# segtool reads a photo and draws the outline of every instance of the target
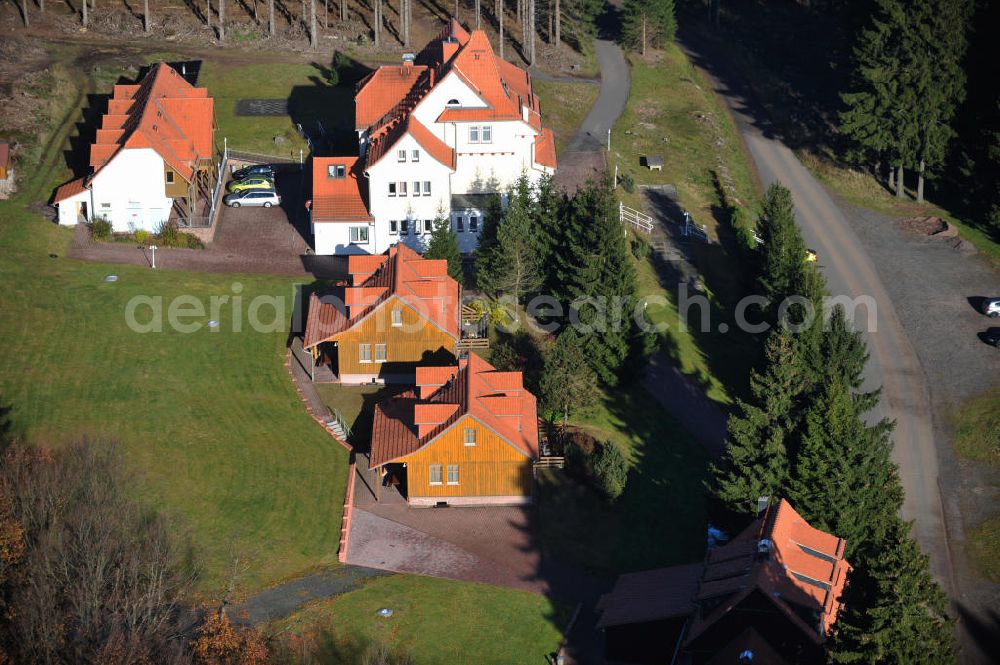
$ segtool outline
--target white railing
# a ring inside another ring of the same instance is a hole
[[[630,224],[636,228],[643,231],[648,234],[652,232],[653,228],[653,218],[639,211],[626,206],[620,202],[620,219],[622,223]]]
[[[216,181],[212,193],[209,211],[207,217],[207,226],[211,225],[218,202],[220,199],[220,190],[224,185],[223,173],[229,157],[228,143],[224,140],[224,149],[216,168]]]

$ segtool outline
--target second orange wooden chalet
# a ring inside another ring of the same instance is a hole
[[[532,501],[533,464],[538,458],[539,445],[536,398],[523,387],[522,372],[499,371],[473,352],[453,367],[419,367],[416,371],[416,389],[384,400],[375,407],[369,467],[394,476],[411,505],[434,505],[442,502],[455,505],[522,504]]]
[[[404,245],[395,245],[382,255],[355,255],[347,258],[352,286],[345,288],[342,299],[322,299],[313,294],[310,299],[303,347],[312,353],[314,360],[327,364],[341,383],[356,384],[374,382],[413,383],[417,365],[454,362],[456,345],[461,335],[460,310],[460,285],[447,274],[447,260],[427,260]]]

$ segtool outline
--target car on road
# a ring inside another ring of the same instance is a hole
[[[252,176],[242,180],[231,182],[229,186],[230,191],[235,192],[257,189],[262,189],[274,190],[274,183],[273,179],[262,176]]]
[[[252,164],[238,169],[232,173],[232,178],[237,181],[245,179],[252,176],[263,176],[274,179],[274,170],[272,166],[268,164]]]
[[[268,208],[274,206],[280,205],[281,201],[281,197],[272,189],[267,190],[263,189],[250,189],[228,194],[222,199],[225,205],[236,208],[244,206],[255,206]]]
[[[1000,328],[996,327],[993,327],[980,334],[982,341],[995,347],[1000,347]]]
[[[992,318],[1000,316],[1000,298],[987,298],[982,301],[980,306],[982,313]]]

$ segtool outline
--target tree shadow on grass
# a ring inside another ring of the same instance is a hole
[[[336,54],[329,64],[312,62],[316,74],[310,77],[312,85],[301,85],[293,87],[287,99],[288,113],[293,123],[301,127],[303,132],[313,140],[315,155],[356,155],[358,151],[358,141],[355,127],[354,84],[371,70],[359,62],[341,54]]]

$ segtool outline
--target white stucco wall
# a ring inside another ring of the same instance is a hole
[[[437,123],[437,119],[445,109],[449,100],[457,99],[462,107],[471,108],[484,108],[488,105],[457,75],[453,72],[449,72],[420,102],[415,108],[413,112],[414,117],[448,144],[453,145],[445,135],[445,126]]]
[[[380,233],[377,225],[364,222],[320,222],[311,224],[314,237],[314,251],[319,255],[378,254],[384,252],[390,244],[386,233]],[[369,239],[367,244],[352,243],[350,229],[354,226],[367,226],[369,230]]]
[[[124,149],[99,172],[92,182],[92,215],[105,216],[111,221],[115,232],[126,232],[134,228],[155,231],[168,219],[173,200],[165,196],[164,161],[152,148]]]
[[[80,220],[80,216],[86,214],[89,222],[89,213],[91,206],[91,193],[88,189],[62,201],[57,204],[58,218],[58,224],[68,226],[76,225]]]

